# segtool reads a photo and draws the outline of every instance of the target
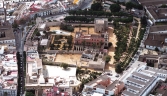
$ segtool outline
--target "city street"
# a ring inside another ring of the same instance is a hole
[[[81,6],[80,5],[80,9],[84,10],[85,9],[90,8],[92,3],[93,3],[93,0],[84,0]]]
[[[68,12],[64,11],[66,12],[60,12],[52,15],[46,16],[41,17],[43,18],[53,20],[54,20],[61,21],[54,18],[59,18],[64,19],[66,15],[67,16],[68,16]],[[93,0],[84,0],[81,5],[80,5],[78,9],[82,9],[83,10],[91,7],[91,5],[93,2]],[[76,10],[77,10],[77,9],[76,8]]]

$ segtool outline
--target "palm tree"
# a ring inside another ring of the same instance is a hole
[[[95,49],[96,45],[94,42],[92,45],[93,49]]]
[[[60,48],[60,44],[58,44],[57,46],[58,50]]]
[[[88,33],[89,35],[89,30],[90,26],[88,26]]]
[[[83,47],[85,47],[86,41],[85,40],[83,41],[82,42]]]
[[[81,29],[81,24],[79,24],[79,32]]]
[[[102,43],[104,42],[100,41],[100,47],[104,44]]]
[[[66,49],[66,45],[64,43],[63,48],[65,51]]]

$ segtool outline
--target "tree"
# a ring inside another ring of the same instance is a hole
[[[118,12],[122,9],[121,8],[119,4],[114,4],[110,5],[110,11],[113,12]]]
[[[167,8],[167,5],[166,4],[162,4],[159,8]]]
[[[67,43],[71,45],[72,43],[73,38],[71,34],[67,39]]]
[[[68,67],[68,64],[64,63],[63,62],[60,66],[61,68],[62,66],[64,70],[65,68],[65,71]]]
[[[108,48],[109,48],[113,45],[112,44],[110,41],[108,44]]]
[[[126,6],[126,10],[131,10],[134,6],[135,5],[131,2],[128,2],[124,5]]]
[[[138,6],[137,4],[137,9],[142,10],[143,10],[143,7],[140,3]]]
[[[59,45],[58,43],[57,48],[60,48],[60,44]]]
[[[17,22],[15,20],[12,27],[15,28],[19,27],[18,26]]]
[[[79,32],[81,29],[81,24],[79,24]]]
[[[63,49],[66,50],[66,46],[67,45],[63,44]]]
[[[159,50],[156,46],[155,51],[159,52]]]
[[[145,16],[141,18],[141,24],[145,26],[147,25],[147,20],[146,16]]]
[[[50,50],[54,50],[55,45],[53,44],[50,45]]]
[[[119,27],[119,23],[115,21],[113,23],[114,27],[118,28]]]
[[[107,63],[111,60],[111,56],[107,55],[105,58],[105,62]]]
[[[43,31],[44,34],[46,34],[46,31]]]
[[[38,31],[36,34],[36,36],[40,36],[41,35]]]
[[[25,24],[27,22],[23,19],[20,19],[20,24]]]
[[[94,50],[96,47],[96,43],[93,43],[92,46]]]
[[[91,10],[96,11],[101,11],[103,8],[101,4],[102,3],[95,3],[91,5]]]
[[[31,92],[26,92],[26,96],[36,96]]]
[[[116,64],[115,69],[116,72],[118,73],[122,73],[123,71],[122,65],[121,64],[123,63],[118,63],[120,64]]]
[[[84,39],[82,42],[83,47],[85,47],[86,41]]]
[[[90,25],[89,27],[88,25],[88,35],[89,33]]]

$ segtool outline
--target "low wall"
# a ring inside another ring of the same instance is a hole
[[[82,54],[84,52],[82,51],[78,51],[68,50],[70,51],[66,50],[48,50],[47,53],[50,54],[56,54],[54,53],[59,54]]]
[[[63,63],[61,62],[53,62],[47,61],[43,61],[43,65],[58,66],[59,66]],[[72,64],[68,64],[69,67],[78,67],[76,65]]]
[[[93,68],[88,67],[90,66],[79,66],[82,68],[93,69],[91,70],[103,71],[103,69]]]
[[[61,22],[46,22],[46,27],[59,26],[60,26]]]

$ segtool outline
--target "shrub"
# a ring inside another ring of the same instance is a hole
[[[61,24],[60,27],[61,31],[62,30],[73,32],[74,31],[74,27],[70,25],[65,24]]]
[[[111,60],[111,56],[107,55],[105,58],[105,62],[107,63]]]
[[[62,67],[64,68],[62,69],[67,69],[68,68],[68,64],[64,63],[63,63],[59,66]]]

